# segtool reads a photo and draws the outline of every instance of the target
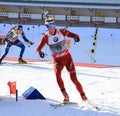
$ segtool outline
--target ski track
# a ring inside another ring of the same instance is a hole
[[[64,79],[64,77],[68,76],[67,71],[63,69],[63,73],[62,73],[64,81],[69,84],[65,84],[66,88],[68,88],[68,91],[70,94],[71,99],[77,102],[79,101],[79,103],[80,107],[70,105],[55,109],[49,106],[49,102],[44,101],[40,101],[42,105],[39,107],[47,108],[47,109],[42,111],[43,114],[44,112],[44,116],[53,116],[51,115],[54,111],[54,116],[59,115],[59,116],[63,115],[68,116],[76,116],[80,115],[85,116],[120,116],[120,94],[119,96],[120,88],[119,84],[120,82],[120,69],[119,67],[115,68],[104,68],[100,69],[96,68],[78,67],[76,67],[78,78],[83,85],[90,99],[94,101],[95,105],[97,105],[100,109],[99,111],[94,109],[86,108],[84,108],[81,104],[80,99],[77,92],[76,92],[75,88],[72,89],[73,85],[68,77]],[[0,90],[4,89],[5,90],[0,92],[1,96],[4,95],[8,94],[8,89],[5,85],[9,80],[13,81],[17,80],[17,86],[19,91],[19,95],[21,95],[25,89],[26,89],[30,86],[34,86],[46,96],[50,96],[48,97],[53,98],[58,101],[63,98],[56,83],[56,81],[55,76],[53,72],[53,68],[52,64],[44,63],[19,64],[5,63],[0,66],[0,70],[1,76],[0,75],[1,81],[0,79],[1,86],[4,88],[0,89]],[[23,100],[22,101],[17,105],[22,104]],[[74,94],[77,97],[75,98],[74,99]],[[26,79],[28,82],[30,83],[26,83]],[[32,102],[30,101],[29,105]],[[66,113],[64,115],[63,111],[64,112]]]

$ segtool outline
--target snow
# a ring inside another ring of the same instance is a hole
[[[93,46],[93,39],[95,28],[81,28],[83,27],[76,28],[70,27],[67,29],[80,35],[80,39],[81,39],[80,43],[73,44],[75,43],[71,39],[71,46],[70,51],[72,55],[74,62],[84,63],[82,64],[84,65],[76,66],[76,68],[78,79],[82,84],[87,96],[91,102],[98,106],[100,110],[93,109],[88,107],[83,107],[83,104],[79,94],[75,87],[71,81],[67,72],[65,68],[62,73],[62,77],[64,81],[66,89],[69,95],[71,101],[77,102],[79,106],[75,105],[68,105],[54,109],[54,108],[50,106],[50,103],[54,103],[56,101],[62,101],[63,97],[56,82],[56,79],[53,70],[53,66],[51,56],[48,47],[45,47],[43,50],[47,55],[44,60],[49,60],[49,62],[32,62],[28,64],[23,65],[13,64],[13,61],[6,61],[5,59],[6,64],[0,65],[0,115],[3,116],[120,116],[120,53],[119,55],[120,47],[120,41],[119,37],[120,37],[119,29],[109,29],[99,28],[97,42],[96,50],[95,54],[90,54],[89,51]],[[29,47],[25,43],[26,49],[24,54],[24,58],[34,59],[41,60],[37,53],[36,54],[36,49],[41,39],[39,39],[46,30],[45,26],[34,26],[34,29],[32,26],[24,25],[25,33],[29,40],[36,42],[34,45]],[[26,100],[22,95],[26,90],[31,87],[35,88],[48,100]],[[8,85],[6,83],[10,81],[17,81],[17,86],[19,98],[16,103],[15,94],[10,98]],[[7,57],[18,58],[20,50],[17,46],[12,46]],[[14,26],[12,25],[5,24],[7,25],[3,27],[3,24],[0,24],[0,34],[5,35],[10,28]],[[84,51],[87,51],[93,58],[95,57],[96,62],[93,64],[91,61],[89,55]],[[99,64],[112,65],[110,66],[94,67]],[[4,50],[4,46],[0,46],[0,56]],[[91,67],[88,66],[90,62]],[[29,26],[30,30],[27,30]],[[87,65],[83,64],[87,62]]]
[[[28,64],[13,64],[14,62],[9,61],[11,62],[6,61],[7,63],[0,65],[0,115],[3,116],[120,116],[120,85],[119,87],[120,81],[120,67],[116,67],[98,68],[90,67],[76,66],[76,68],[78,79],[82,84],[87,96],[91,102],[93,102],[98,108],[99,106],[99,110],[94,109],[87,107],[83,107],[83,104],[79,94],[75,87],[71,81],[67,72],[66,69],[63,70],[62,75],[63,81],[64,79],[65,86],[70,98],[70,101],[73,101],[78,103],[78,105],[67,105],[62,107],[54,108],[50,106],[50,103],[54,103],[56,101],[62,101],[63,97],[60,91],[56,82],[56,79],[53,70],[53,66],[52,62],[32,62]],[[47,100],[42,100],[38,99],[34,100],[26,100],[22,95],[29,87],[33,87],[37,89]],[[16,81],[17,85],[18,92],[19,98],[17,103],[14,94],[10,99],[9,93],[9,89],[7,83],[9,81]]]

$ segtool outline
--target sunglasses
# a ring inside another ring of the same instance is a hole
[[[50,24],[46,24],[47,29],[48,28],[51,28],[55,25],[52,23],[48,23]]]

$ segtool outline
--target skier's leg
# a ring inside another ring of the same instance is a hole
[[[57,83],[64,97],[64,100],[62,101],[69,101],[69,97],[65,89],[64,84],[64,83],[61,76],[61,72],[64,66],[61,65],[56,62],[54,62],[54,70],[56,77]]]
[[[10,48],[12,45],[12,43],[8,41],[5,43],[5,50],[0,59],[0,64],[4,58],[5,58],[8,53]]]
[[[16,44],[16,46],[20,47],[21,50],[20,53],[19,57],[23,57],[23,56],[25,49],[25,45],[21,43],[17,43],[19,44]]]
[[[66,69],[67,69],[70,75],[70,77],[72,81],[76,87],[81,96],[82,100],[87,100],[87,96],[86,98],[85,93],[83,90],[83,88],[81,84],[78,80],[77,78],[75,66],[71,57],[72,56],[70,56],[68,61],[66,65]]]
[[[20,42],[15,45],[21,48],[21,49],[18,61],[20,63],[28,63],[22,59],[25,49],[25,45]]]

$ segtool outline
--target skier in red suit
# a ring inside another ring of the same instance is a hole
[[[71,81],[73,82],[77,89],[80,94],[81,97],[84,102],[85,100],[86,102],[87,98],[84,91],[82,86],[80,82],[79,82],[77,78],[75,66],[73,60],[69,51],[66,44],[65,38],[66,36],[70,38],[74,38],[75,42],[79,42],[80,40],[79,35],[73,33],[65,29],[57,29],[55,25],[55,22],[53,18],[48,18],[45,20],[45,24],[48,30],[47,31],[45,34],[41,39],[41,41],[38,47],[37,46],[37,51],[42,59],[45,55],[44,52],[41,51],[45,44],[47,44],[48,45],[51,52],[51,54],[54,60],[54,70],[56,77],[57,82],[60,89],[64,97],[64,102],[69,102],[69,97],[66,91],[63,80],[62,81],[61,73],[64,67],[64,65],[69,73]]]

